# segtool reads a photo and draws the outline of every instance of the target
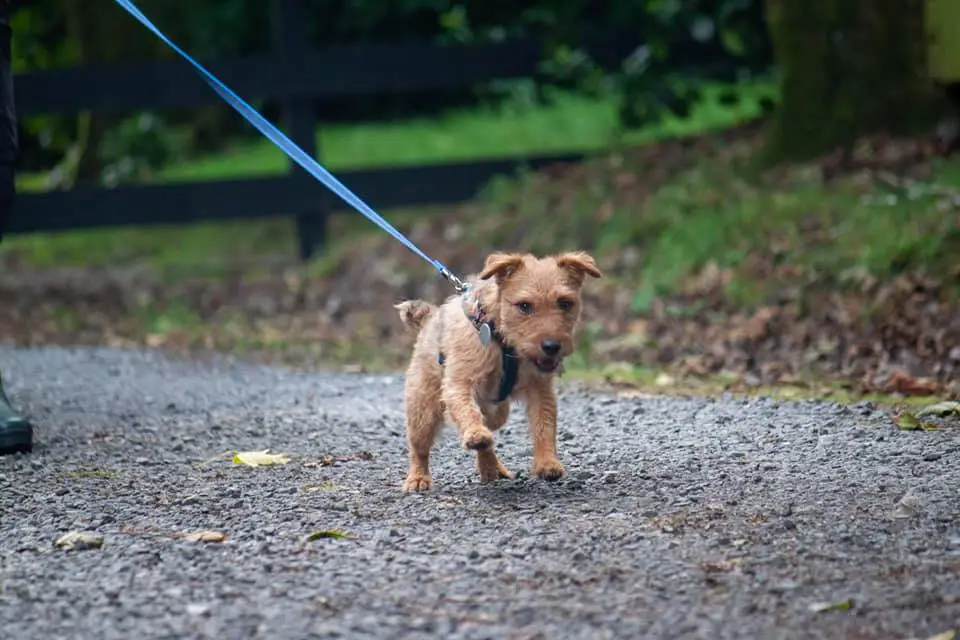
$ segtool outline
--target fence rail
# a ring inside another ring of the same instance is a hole
[[[478,45],[439,46],[430,44],[374,45],[311,50],[303,31],[303,0],[274,0],[275,52],[271,55],[204,63],[216,75],[245,99],[279,101],[283,106],[283,126],[289,136],[308,153],[320,159],[315,144],[316,122],[311,105],[323,99],[393,93],[413,94],[470,87],[488,81],[538,76],[541,44],[531,40]],[[25,233],[109,226],[128,226],[276,216],[296,217],[301,256],[306,259],[324,244],[327,215],[345,207],[343,203],[293,162],[285,176],[103,188],[81,186],[68,190],[21,194],[14,209],[9,233]],[[176,60],[41,71],[15,76],[15,96],[20,114],[73,114],[81,111],[118,112],[148,108],[197,106],[221,100],[189,64]],[[553,155],[338,172],[338,177],[375,208],[454,203],[469,200],[492,177],[527,167],[535,169],[551,163],[576,161],[582,154]],[[636,43],[613,39],[588,46],[603,66],[615,65]],[[686,58],[704,60],[717,53],[690,48]]]

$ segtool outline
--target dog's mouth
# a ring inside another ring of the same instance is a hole
[[[561,365],[562,359],[558,357],[552,357],[540,356],[532,359],[534,364],[538,370],[544,373],[553,373],[557,371]]]

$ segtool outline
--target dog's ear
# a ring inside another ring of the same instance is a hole
[[[582,251],[568,252],[556,256],[556,260],[557,264],[560,268],[565,269],[574,274],[578,281],[582,282],[586,274],[596,278],[602,277],[602,273],[597,266],[593,257]]]
[[[483,269],[479,276],[483,281],[495,276],[498,283],[502,282],[514,274],[522,266],[523,260],[522,254],[516,253],[495,253],[488,256]]]

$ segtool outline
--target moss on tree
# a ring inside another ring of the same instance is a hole
[[[768,25],[781,78],[781,101],[767,144],[767,160],[803,160],[842,147],[849,147],[860,135],[879,132],[907,134],[929,126],[942,106],[937,90],[927,76],[923,0],[766,0]]]

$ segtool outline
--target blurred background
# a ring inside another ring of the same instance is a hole
[[[588,284],[581,348],[567,366],[572,375],[664,390],[709,387],[789,393],[938,395],[960,394],[960,164],[955,156],[960,98],[960,4],[949,0],[646,0],[496,2],[425,0],[144,0],[138,5],[166,34],[286,131],[354,191],[432,256],[461,273],[475,272],[492,249],[544,252],[577,248],[592,252],[607,277]],[[112,1],[36,0],[17,9],[13,22],[13,55],[21,140],[17,209],[0,253],[0,341],[25,346],[50,344],[144,346],[193,355],[213,350],[293,366],[377,370],[402,368],[410,346],[391,305],[408,296],[439,301],[452,291],[427,265],[298,169],[214,93],[184,61]]]

